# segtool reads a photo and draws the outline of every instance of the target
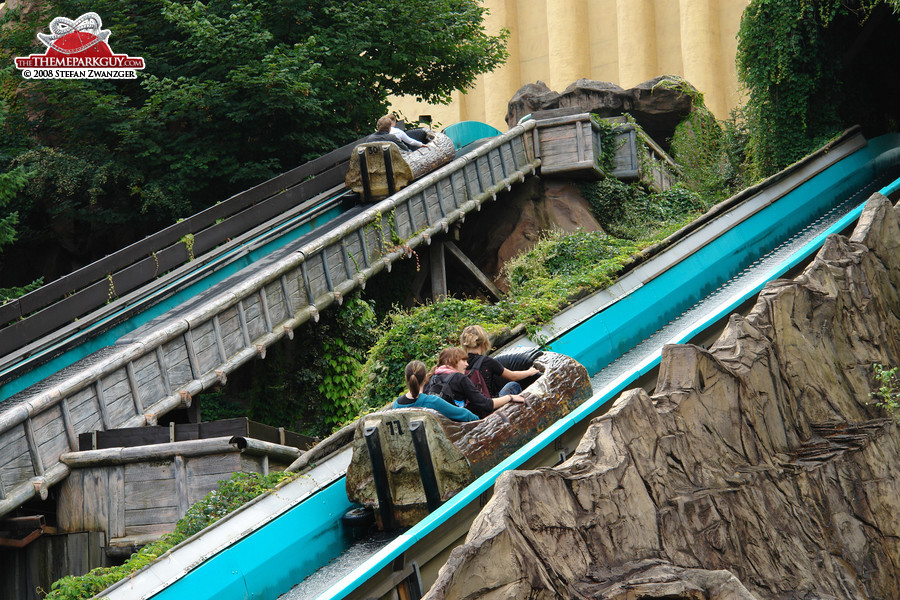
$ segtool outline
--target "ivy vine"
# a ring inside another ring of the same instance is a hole
[[[798,0],[791,2],[780,0],[752,0],[744,11],[738,36],[737,68],[740,80],[747,90],[746,117],[751,134],[747,150],[750,166],[757,177],[768,176],[805,156],[811,150],[820,146],[842,129],[840,111],[844,97],[841,79],[846,40],[841,40],[838,24],[856,23],[859,27],[884,0]],[[899,2],[892,0],[888,4],[896,10]]]

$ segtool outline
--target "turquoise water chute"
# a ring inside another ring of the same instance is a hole
[[[463,121],[449,126],[442,131],[453,141],[456,150],[482,139],[495,137],[503,133],[496,128],[485,123],[476,121]]]
[[[843,147],[832,147],[806,160],[789,174],[765,182],[738,204],[720,211],[657,257],[617,281],[618,291],[597,293],[608,298],[574,324],[548,338],[551,350],[571,356],[594,372],[622,354],[648,333],[653,333],[706,294],[752,264],[784,240],[841,205],[849,207],[809,241],[784,258],[766,276],[766,281],[779,277],[817,251],[827,235],[845,230],[858,218],[865,200],[872,192],[892,193],[899,185],[894,179],[900,158],[900,135],[889,135],[867,142],[859,136]],[[169,584],[159,584],[146,598],[175,598],[188,589],[195,598],[268,598],[288,591],[320,558],[323,565],[342,551],[334,530],[335,515],[348,506],[341,478],[281,513],[266,519],[253,531],[235,517],[219,527],[229,542],[205,543],[206,532],[170,553],[173,564],[196,564],[196,568],[182,568]],[[552,449],[561,436],[592,417],[624,389],[659,363],[658,352],[594,393],[593,397],[509,457],[416,525],[386,545],[316,597],[336,599],[361,595],[360,590],[389,569],[461,512],[475,506],[504,470],[528,466],[537,454]],[[764,282],[742,291],[742,295],[673,337],[666,343],[683,343],[758,292]],[[111,598],[130,597],[119,593],[140,584],[138,576],[103,593]],[[209,546],[195,555],[180,557],[192,544]]]

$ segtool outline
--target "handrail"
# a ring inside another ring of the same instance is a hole
[[[0,357],[4,357],[40,338],[106,304],[111,297],[119,297],[200,256],[228,240],[269,220],[293,206],[343,182],[344,174],[351,150],[359,142],[353,142],[231,197],[105,257],[0,306]],[[184,241],[192,236],[190,249]]]

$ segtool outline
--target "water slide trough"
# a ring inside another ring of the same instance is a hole
[[[900,183],[894,182],[900,162],[900,135],[891,134],[868,141],[852,129],[836,141],[779,174],[713,208],[704,217],[643,254],[613,286],[575,304],[555,319],[545,332],[549,350],[570,356],[601,376],[617,360],[734,277],[753,270],[740,289],[666,334],[660,342],[619,372],[595,379],[594,395],[417,524],[369,552],[349,560],[350,566],[330,578],[323,567],[340,559],[351,544],[339,521],[350,505],[344,486],[344,474],[351,457],[346,445],[306,467],[303,476],[254,501],[166,553],[148,567],[100,594],[111,599],[243,598],[377,598],[401,588],[413,595],[432,582],[448,551],[464,537],[472,519],[490,495],[494,481],[504,470],[557,464],[569,455],[592,417],[604,412],[609,402],[625,388],[633,385],[658,365],[662,344],[690,342],[757,294],[766,282],[790,272],[816,252],[828,234],[844,231],[855,223],[870,193],[894,194]],[[788,247],[775,261],[760,262],[769,251]],[[533,347],[533,341],[520,339],[512,347]]]

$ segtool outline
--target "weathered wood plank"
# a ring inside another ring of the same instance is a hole
[[[305,261],[308,284],[307,288],[311,293],[314,299],[328,292],[328,287],[325,280],[323,264],[320,258],[314,255],[310,257]]]
[[[185,385],[194,379],[183,337],[179,336],[163,345],[163,350],[168,378],[171,390],[176,390]]]
[[[108,474],[108,494],[109,508],[108,515],[109,519],[108,526],[106,530],[109,538],[120,537],[126,535],[125,515],[126,510],[125,505],[125,497],[124,466],[118,465],[107,468]]]
[[[195,478],[210,475],[225,475],[225,479],[230,478],[231,474],[239,470],[241,466],[240,457],[240,452],[236,451],[234,453],[211,455],[199,457],[191,457],[186,460],[186,466],[188,477],[191,481]]]
[[[325,250],[328,263],[331,283],[333,287],[348,279],[344,268],[343,255],[340,244],[329,245]]]
[[[180,456],[175,456],[173,462],[173,468],[175,483],[176,508],[179,515],[184,515],[187,511],[190,505],[188,495],[189,494],[187,476],[184,457]]]
[[[196,329],[192,330],[192,334],[194,345],[194,350],[198,363],[198,367],[200,374],[210,372],[220,365],[221,361],[213,318],[199,325]]]
[[[36,415],[32,420],[32,425],[39,452],[45,465],[51,465],[56,463],[62,453],[69,451],[69,440],[61,407],[58,405]]]
[[[61,482],[58,490],[57,511],[57,529],[62,533],[84,530],[84,477],[87,470],[74,470],[68,477]]]
[[[124,481],[127,485],[133,483],[141,483],[149,481],[168,480],[172,478],[171,464],[168,462],[156,462],[152,463],[129,463],[124,466]]]
[[[251,342],[263,335],[267,332],[261,310],[260,300],[258,294],[251,294],[244,302],[244,309],[248,332]]]
[[[153,526],[164,525],[174,529],[174,524],[184,515],[175,507],[170,506],[168,507],[157,507],[149,509],[130,509],[125,512],[125,527],[126,535],[133,535],[137,533],[136,528],[140,528],[144,526]]]
[[[164,382],[160,379],[159,366],[156,360],[155,353],[150,352],[139,357],[133,361],[135,377],[137,382],[139,392],[144,406],[152,405],[153,402],[165,395]]]
[[[276,325],[284,320],[281,316],[283,313],[283,300],[280,288],[281,288],[280,281],[276,280],[262,286],[260,292],[261,312],[263,316],[263,322],[266,331],[273,331]]]
[[[106,531],[109,521],[109,504],[108,500],[109,490],[108,470],[101,468],[85,470],[83,479],[84,497],[84,528],[89,531]]]
[[[259,473],[264,475],[268,474],[268,462],[267,457],[255,455],[241,454],[241,472],[252,472]]]
[[[243,335],[240,322],[237,305],[235,305],[220,313],[219,322],[226,354],[229,358],[244,348]]]
[[[19,426],[0,434],[0,478],[7,493],[14,487],[26,483],[35,475],[23,426]]]
[[[73,420],[73,425],[76,432],[88,431],[101,428],[102,422],[101,416],[98,409],[94,386],[89,386],[68,397],[69,410]]]
[[[108,376],[101,379],[104,390],[104,395],[111,426],[117,427],[135,415],[134,401],[131,394],[131,389],[125,368],[119,368]]]
[[[129,525],[127,531],[129,536],[137,536],[150,535],[158,537],[171,532],[174,530],[174,521],[171,523],[167,523],[151,525]]]
[[[128,512],[135,509],[146,509],[177,506],[177,500],[174,477],[165,479],[125,482],[125,499],[126,521]]]

